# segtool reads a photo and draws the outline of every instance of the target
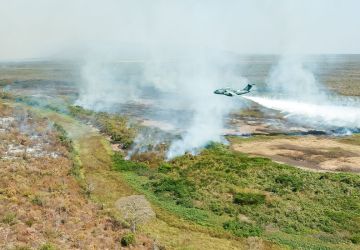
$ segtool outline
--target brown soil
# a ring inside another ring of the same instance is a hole
[[[304,168],[322,171],[337,171],[360,172],[360,146],[347,144],[339,142],[334,139],[326,137],[304,136],[302,137],[298,137],[262,140],[251,140],[233,144],[232,147],[234,150],[255,155],[268,157],[276,161]]]

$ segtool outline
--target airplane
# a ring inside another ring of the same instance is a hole
[[[249,93],[251,89],[255,84],[248,84],[244,89],[240,90],[238,90],[230,88],[224,88],[218,89],[214,91],[214,94],[219,94],[229,96],[231,97],[235,95],[241,95]]]

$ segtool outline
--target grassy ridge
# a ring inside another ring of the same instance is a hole
[[[227,232],[240,237],[258,236],[294,247],[316,248],[323,249],[334,247],[347,249],[359,243],[360,213],[360,176],[350,174],[314,173],[301,170],[273,162],[268,159],[257,157],[249,157],[243,154],[234,152],[219,144],[213,144],[198,156],[186,155],[177,158],[169,162],[164,162],[156,168],[149,168],[146,164],[126,161],[119,155],[114,156],[114,168],[122,172],[128,182],[166,209],[179,216],[203,226],[211,228],[219,232]]]

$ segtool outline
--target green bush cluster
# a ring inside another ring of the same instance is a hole
[[[192,197],[194,196],[195,192],[195,187],[193,183],[185,179],[175,179],[171,177],[165,177],[153,182],[151,182],[152,189],[154,193],[162,196],[167,196],[175,200],[177,204],[187,207],[191,207],[193,206],[192,201]]]
[[[157,168],[149,168],[137,162],[126,161],[120,157],[118,170],[125,171],[130,181],[139,191],[143,192],[170,211],[184,218],[196,223],[228,231],[239,237],[255,236],[270,237],[262,230],[265,226],[270,225],[283,236],[276,237],[277,242],[290,242],[283,235],[299,235],[305,239],[311,238],[311,234],[317,234],[321,235],[316,244],[325,243],[330,238],[335,242],[358,243],[358,238],[357,234],[360,223],[358,219],[360,215],[360,177],[354,174],[336,173],[317,173],[301,170],[260,157],[250,157],[244,154],[233,151],[227,147],[220,144],[210,144],[201,153],[195,156],[188,154],[178,157],[168,162],[161,162]],[[246,220],[240,222],[238,218],[239,214],[245,216]]]
[[[172,168],[173,167],[169,164],[165,162],[163,163],[161,163],[158,168],[157,170],[159,173],[163,173],[165,174],[170,172]]]
[[[132,233],[126,233],[121,239],[121,245],[124,246],[129,246],[135,243],[135,235]]]
[[[132,171],[138,174],[139,175],[145,175],[149,173],[150,171],[149,167],[144,163],[125,160],[123,156],[119,153],[116,152],[112,157],[113,164],[113,168],[116,170],[123,171]]]
[[[290,188],[292,190],[290,191],[296,192],[301,190],[303,186],[303,182],[299,177],[285,174],[281,174],[283,175],[280,175],[275,178],[275,182],[280,184],[284,187]]]
[[[7,224],[12,225],[16,223],[16,214],[11,212],[7,213],[3,216],[3,217],[1,221],[3,223]]]
[[[62,145],[63,145],[70,151],[74,150],[73,149],[73,142],[69,137],[66,131],[60,124],[55,123],[54,122],[53,127],[58,133],[58,138]]]
[[[43,206],[44,204],[43,200],[37,195],[31,200],[32,204],[40,206]]]
[[[100,129],[101,132],[110,136],[113,141],[121,144],[123,149],[127,149],[131,146],[136,135],[136,129],[129,125],[129,121],[125,116],[121,116],[116,114],[111,114],[104,112],[97,112],[85,109],[79,106],[69,106],[68,110],[70,115],[76,118],[85,122],[89,122]]]
[[[236,220],[231,220],[233,221],[228,221],[223,224],[224,229],[225,229],[232,232],[235,235],[240,237],[259,236],[262,234],[263,230],[263,229],[258,226],[243,222],[240,222]]]
[[[261,194],[251,193],[236,193],[234,196],[233,201],[235,204],[244,205],[255,205],[264,204],[265,202],[265,195]]]
[[[40,250],[56,250],[57,248],[50,243],[46,243],[42,245],[39,249]]]

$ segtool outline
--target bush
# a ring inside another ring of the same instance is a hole
[[[34,223],[35,222],[34,219],[27,219],[29,220],[25,221],[25,224],[29,227],[31,227]]]
[[[233,201],[235,204],[244,205],[253,205],[264,204],[265,202],[265,195],[261,194],[251,193],[238,193],[234,195]]]
[[[56,247],[54,246],[50,243],[46,243],[42,245],[39,249],[40,250],[56,250]]]
[[[65,129],[60,125],[56,123],[54,123],[53,127],[58,133],[58,138],[62,145],[66,147],[69,151],[73,151],[73,143],[71,139],[69,138],[67,133]]]
[[[15,224],[16,220],[16,214],[10,212],[10,213],[5,214],[5,215],[2,220],[3,223],[11,225]]]
[[[187,198],[192,197],[192,196],[195,191],[194,184],[184,179],[174,179],[170,177],[166,177],[164,178],[163,178],[158,181],[152,183],[155,193],[159,193],[168,192],[175,196],[177,198]]]
[[[298,177],[297,176],[285,175],[281,175],[275,178],[275,182],[280,184],[285,187],[289,187],[293,192],[296,192],[302,189],[303,185],[303,184],[302,180]]]
[[[131,245],[135,243],[135,235],[132,233],[128,233],[124,235],[121,239],[121,245],[123,246],[127,246]]]
[[[40,197],[36,195],[31,201],[34,205],[43,206],[44,204],[44,203]]]
[[[209,208],[214,214],[222,216],[220,215],[224,214],[224,209],[220,202],[215,201],[211,201],[209,205]]]
[[[351,237],[350,239],[352,243],[356,244],[360,244],[360,233],[359,233],[357,234],[356,234],[352,236]]]
[[[136,162],[125,160],[121,154],[119,153],[115,153],[112,158],[113,162],[113,167],[115,170],[124,171],[132,171],[140,175],[145,175],[143,174],[149,172],[150,169],[148,167],[145,163]]]
[[[158,172],[163,173],[167,173],[171,171],[172,167],[170,164],[164,162],[164,163],[161,164],[158,168]]]
[[[82,121],[87,122],[91,122],[95,126],[100,129],[101,132],[106,134],[110,136],[113,141],[122,144],[122,148],[125,149],[129,148],[131,146],[136,135],[136,131],[133,127],[129,126],[128,119],[124,116],[110,114],[103,112],[96,112],[89,110],[87,110],[79,106],[69,106],[68,108],[70,115]]]
[[[234,221],[229,221],[224,223],[223,226],[224,229],[230,231],[235,235],[240,237],[259,236],[260,236],[263,231],[260,227],[246,223],[233,220]]]

